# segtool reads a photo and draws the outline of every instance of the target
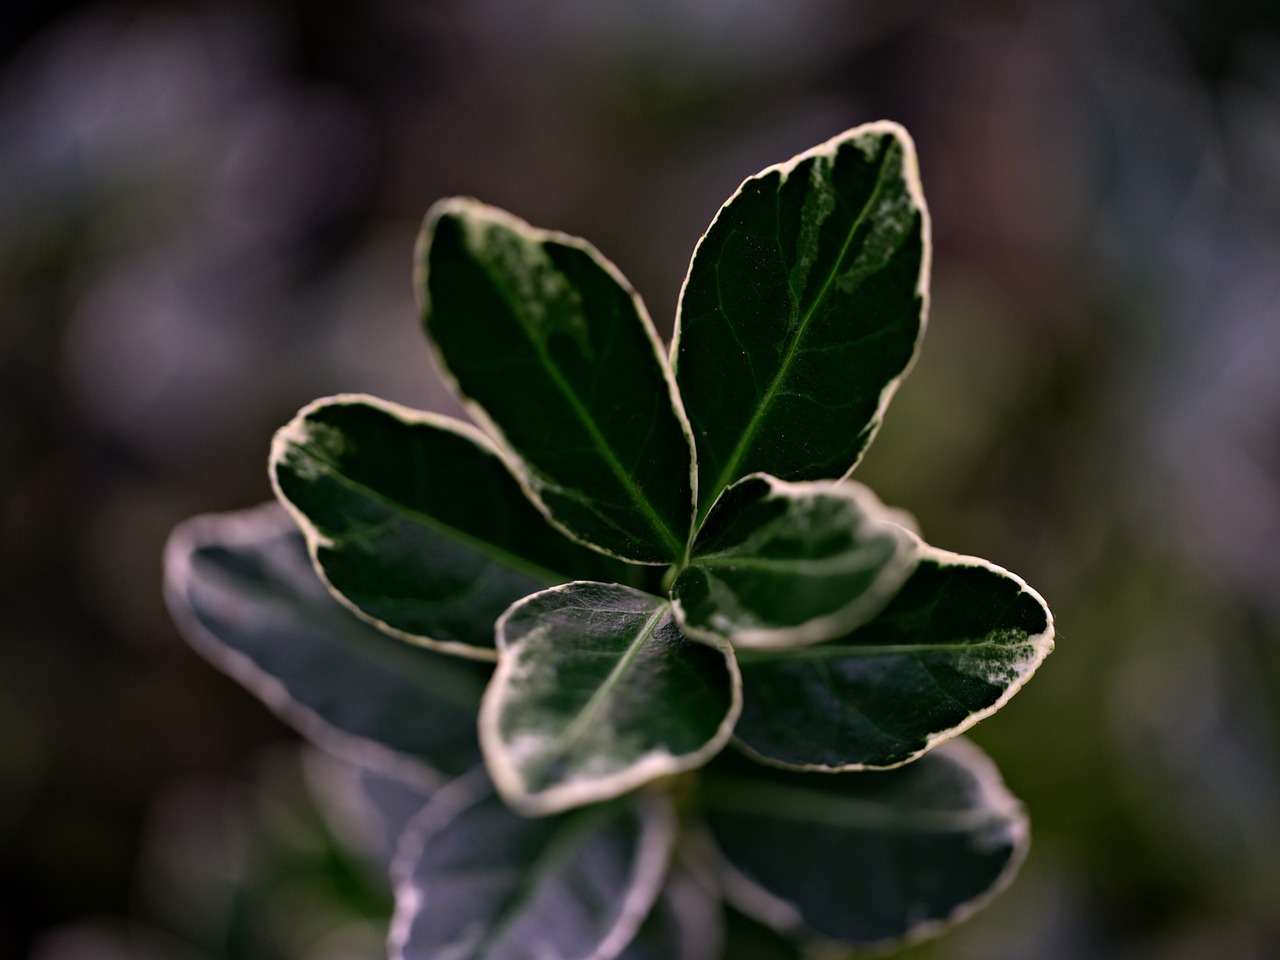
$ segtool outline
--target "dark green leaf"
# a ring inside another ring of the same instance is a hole
[[[913,575],[878,617],[843,638],[799,650],[739,652],[744,685],[744,711],[736,730],[740,743],[767,761],[798,767],[831,770],[888,767],[907,762],[999,709],[1026,681],[1053,648],[1053,620],[1042,599],[1018,577],[987,562],[925,546]]]
[[[929,265],[929,226],[912,141],[899,125],[883,122],[858,127],[746,180],[719,212],[694,252],[681,299],[673,356],[679,385],[697,444],[700,514],[705,512],[723,488],[751,472],[764,472],[789,480],[835,479],[850,472],[873,436],[892,393],[914,359],[924,327]]]
[[[674,582],[672,593],[676,615],[685,631],[701,636],[715,634],[729,637],[736,648],[783,648],[818,643],[844,634],[876,616],[910,574],[917,557],[918,539],[891,519],[891,515],[862,484],[819,482],[791,484],[766,475],[752,475],[728,488],[718,500],[696,537],[690,561]]]
[[[499,665],[483,699],[479,727],[487,766],[504,798],[518,810],[538,816],[615,796],[656,778],[700,766],[727,743],[741,706],[740,681],[732,653],[723,641],[702,643],[682,635],[666,601],[630,588],[596,583],[573,583],[536,594],[514,605],[498,622]]]
[[[509,449],[529,493],[569,535],[618,557],[641,563],[666,563],[681,559],[691,530],[693,499],[692,443],[674,382],[644,306],[615,267],[583,240],[535,228],[504,212],[465,198],[439,201],[428,214],[419,243],[417,280],[425,327],[472,415]]]
[[[468,777],[440,790],[404,835],[396,861],[397,910],[389,940],[392,960],[615,960],[627,946],[643,923],[662,887],[675,834],[675,818],[668,799],[659,793],[643,794],[554,817],[527,819],[512,813],[480,778]]]
[[[992,762],[967,741],[952,741],[913,764],[892,771],[815,775],[775,770],[741,760],[705,774],[702,795],[707,822],[727,865],[725,892],[736,906],[784,932],[848,944],[884,946],[933,934],[969,915],[1010,882],[1028,847],[1028,823],[1020,804],[1005,788]]]
[[[314,572],[300,534],[280,506],[270,504],[249,511],[196,517],[179,526],[170,537],[165,556],[165,594],[172,615],[196,650],[245,686],[275,712],[318,745],[353,762],[421,780],[419,765],[449,774],[462,773],[480,761],[473,720],[489,668],[401,643],[363,622],[335,600]],[[419,762],[408,771],[403,756]]]
[[[313,402],[278,433],[272,447],[271,470],[276,490],[303,530],[318,567],[337,595],[356,612],[387,632],[446,652],[494,659],[493,622],[512,602],[549,585],[586,577],[610,580],[626,577],[624,565],[567,541],[528,501],[490,444],[477,430],[456,420],[414,411],[370,397],[347,395]]]

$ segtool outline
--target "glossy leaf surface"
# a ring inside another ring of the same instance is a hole
[[[555,817],[532,819],[516,816],[484,783],[472,776],[439,791],[403,838],[396,862],[397,909],[389,941],[392,960],[615,960],[633,939],[662,888],[675,832],[674,813],[662,795],[639,795]]]
[[[404,774],[404,756],[427,768],[447,774],[460,774],[480,761],[473,718],[490,668],[405,644],[368,625],[335,600],[313,570],[301,535],[280,506],[271,504],[251,510],[192,518],[174,531],[166,549],[165,595],[172,615],[197,651],[237,680],[313,742],[357,764]]]
[[[536,594],[514,605],[498,623],[499,665],[484,697],[480,717],[481,743],[491,775],[506,800],[522,812],[542,815],[615,796],[656,778],[701,765],[728,741],[741,704],[738,671],[727,645],[693,641],[679,630],[668,603],[656,597],[618,585],[573,583]]]
[[[916,562],[918,539],[889,519],[891,515],[862,484],[820,482],[792,484],[764,475],[754,475],[734,484],[720,497],[696,537],[690,562],[675,580],[672,595],[682,627],[698,635],[715,634],[729,637],[735,647],[778,648],[810,644],[838,637],[864,623],[880,611],[907,578]]]
[[[276,489],[303,529],[318,566],[338,596],[373,623],[401,637],[453,653],[494,658],[493,622],[513,601],[548,586],[584,576],[613,580],[626,576],[624,565],[568,541],[531,505],[487,440],[475,429],[452,419],[417,412],[370,397],[346,395],[312,403],[276,435],[270,464]]]
[[[510,450],[530,494],[545,507],[550,517],[573,537],[626,560],[662,564],[680,559],[687,543],[693,512],[692,446],[674,383],[644,307],[618,270],[583,240],[535,228],[504,212],[465,198],[438,202],[428,214],[418,248],[418,285],[425,327],[472,415]]]
[[[914,146],[902,127],[883,122],[856,128],[746,180],[721,209],[695,250],[681,298],[673,355],[680,389],[698,447],[700,512],[704,513],[725,486],[754,471],[790,480],[835,479],[851,470],[872,438],[891,395],[913,360],[924,328],[929,264],[929,223],[918,176]]]
[[[1022,686],[1053,648],[1053,621],[1042,599],[1018,577],[985,561],[926,547],[911,577],[877,618],[846,636],[823,644],[790,651],[742,651],[739,656],[744,685],[744,712],[735,731],[739,741],[752,752],[774,763],[829,770],[888,767],[907,762],[994,712]]]
[[[738,907],[789,933],[849,944],[883,946],[940,932],[944,925],[964,918],[1006,885],[1022,861],[1028,845],[1028,824],[1020,803],[1006,790],[992,762],[970,743],[957,740],[898,770],[817,776],[771,769],[742,760],[706,774],[702,792],[705,817],[729,869],[725,890]]]

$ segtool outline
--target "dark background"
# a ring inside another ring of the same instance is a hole
[[[167,531],[184,516],[267,500],[265,458],[271,432],[314,396],[357,389],[420,407],[451,410],[416,324],[408,275],[413,238],[424,209],[442,194],[473,194],[538,224],[587,236],[621,266],[668,335],[679,285],[699,233],[742,178],[859,122],[892,117],[914,132],[935,232],[934,303],[924,351],[859,474],[887,501],[915,511],[931,543],[987,557],[1024,575],[1058,615],[1059,647],[1024,693],[974,732],[1033,814],[1035,845],[1019,881],[970,925],[909,957],[1209,960],[1280,957],[1280,3],[1242,0],[1085,0],[1075,3],[842,0],[541,0],[76,4],[9,1],[0,14],[0,936],[0,958],[370,958],[377,955],[386,894],[348,871],[309,802],[292,733],[182,644],[159,600],[160,553]]]

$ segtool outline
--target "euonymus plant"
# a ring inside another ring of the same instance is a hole
[[[1022,579],[986,561],[929,547],[906,516],[849,479],[919,348],[927,310],[930,228],[910,138],[884,121],[856,128],[748,179],[720,210],[693,253],[669,352],[663,350],[643,304],[616,268],[584,240],[536,228],[472,199],[444,199],[427,214],[416,254],[415,282],[427,339],[475,425],[356,394],[315,401],[276,434],[269,463],[279,507],[191,520],[172,537],[166,565],[169,602],[193,643],[324,748],[417,788],[424,804],[404,830],[393,869],[397,898],[390,955],[421,960],[700,960],[796,957],[911,941],[964,916],[1007,882],[1027,849],[1027,819],[987,758],[956,735],[1003,705],[1052,649],[1051,613]]]

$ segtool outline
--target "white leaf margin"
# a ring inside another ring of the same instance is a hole
[[[498,793],[514,809],[527,816],[543,816],[614,798],[656,780],[700,768],[730,742],[743,705],[742,679],[732,647],[721,637],[705,639],[689,635],[691,641],[713,648],[723,656],[730,676],[730,707],[714,734],[702,748],[688,754],[676,755],[661,749],[652,750],[624,769],[605,776],[567,782],[539,792],[530,792],[515,765],[511,761],[500,733],[500,719],[519,644],[507,645],[504,641],[506,622],[519,607],[545,595],[565,592],[584,584],[600,586],[592,581],[574,581],[536,593],[517,601],[500,616],[495,627],[499,653],[498,665],[482,697],[478,720],[479,739],[485,762]],[[609,586],[655,601],[659,607],[670,607],[669,601],[630,587],[614,584]]]

